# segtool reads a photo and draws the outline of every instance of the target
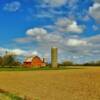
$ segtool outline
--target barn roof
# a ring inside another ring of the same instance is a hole
[[[41,61],[40,57],[36,56],[30,56],[32,57],[27,57],[24,62],[32,62],[33,59],[36,58],[40,59]]]
[[[33,58],[34,57],[27,57],[24,62],[31,62]]]

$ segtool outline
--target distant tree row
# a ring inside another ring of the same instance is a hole
[[[94,61],[81,64],[74,63],[73,61],[65,61],[61,63],[58,65],[63,66],[100,66],[100,61],[95,61],[94,63]]]
[[[12,67],[21,66],[22,65],[21,62],[20,62],[16,59],[16,55],[12,54],[7,54],[7,52],[4,56],[0,56],[0,67]],[[93,62],[95,61],[85,63],[83,64],[79,64],[75,63],[72,61],[65,61],[61,63],[60,62],[59,66],[100,66],[100,61],[97,61]],[[48,65],[47,63],[47,66],[51,66],[50,62]]]
[[[94,62],[93,60],[92,62],[88,62],[83,64],[85,66],[100,66],[100,61],[96,61]]]
[[[4,56],[0,56],[0,65],[1,67],[8,66],[10,67],[15,66],[19,66],[21,63],[20,62],[16,60],[16,56],[12,54],[5,54]]]
[[[65,61],[59,64],[61,66],[71,66],[75,64],[71,61]]]

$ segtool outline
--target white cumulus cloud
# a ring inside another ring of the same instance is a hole
[[[67,3],[65,2],[68,0],[43,0],[44,2],[45,3],[53,7],[58,7],[63,5]]]
[[[6,11],[13,12],[15,12],[19,10],[21,6],[21,3],[18,1],[13,1],[5,4],[3,9]]]
[[[56,23],[56,27],[57,27],[59,31],[73,33],[82,33],[84,30],[84,25],[78,25],[78,23],[74,20],[73,20],[66,18],[61,18],[59,19],[58,19]]]
[[[8,53],[12,53],[16,55],[22,55],[26,54],[26,51],[19,49],[13,49],[8,51],[10,52]]]
[[[83,40],[75,39],[70,39],[67,41],[67,45],[70,46],[78,46],[87,45],[88,44],[87,41]]]
[[[32,29],[28,29],[26,33],[28,35],[32,36],[36,36],[40,35],[40,36],[48,34],[47,33],[47,32],[45,29],[41,28],[30,28]]]
[[[89,12],[90,14],[95,20],[100,22],[100,3],[96,2],[95,2],[92,7],[89,8]]]
[[[52,7],[60,7],[66,5],[72,7],[74,5],[75,7],[75,5],[78,0],[40,0],[44,2],[43,3]]]
[[[83,27],[82,26],[78,26],[77,22],[75,21],[74,20],[71,24],[70,23],[66,29],[66,31],[70,32],[81,33],[83,32]]]
[[[9,54],[20,56],[28,56],[37,55],[41,55],[38,53],[39,52],[35,50],[31,51],[33,50],[29,51],[31,50],[25,50],[18,48],[13,49],[5,48],[0,47],[0,55],[5,55],[6,52]]]

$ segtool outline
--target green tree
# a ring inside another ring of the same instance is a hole
[[[5,66],[13,66],[15,64],[16,60],[15,59],[15,55],[10,54],[8,55],[9,54],[4,55],[3,60],[3,61],[2,65]]]
[[[64,66],[69,66],[73,65],[73,62],[71,61],[65,61],[61,64]]]
[[[3,59],[0,55],[0,65],[2,65],[3,61]]]

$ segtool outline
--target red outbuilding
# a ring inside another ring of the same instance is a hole
[[[46,62],[45,64],[44,59],[43,60],[39,57],[37,56],[33,56],[35,57],[29,57],[25,59],[24,64],[25,67],[31,67],[29,68],[36,67],[41,67],[46,66]]]

